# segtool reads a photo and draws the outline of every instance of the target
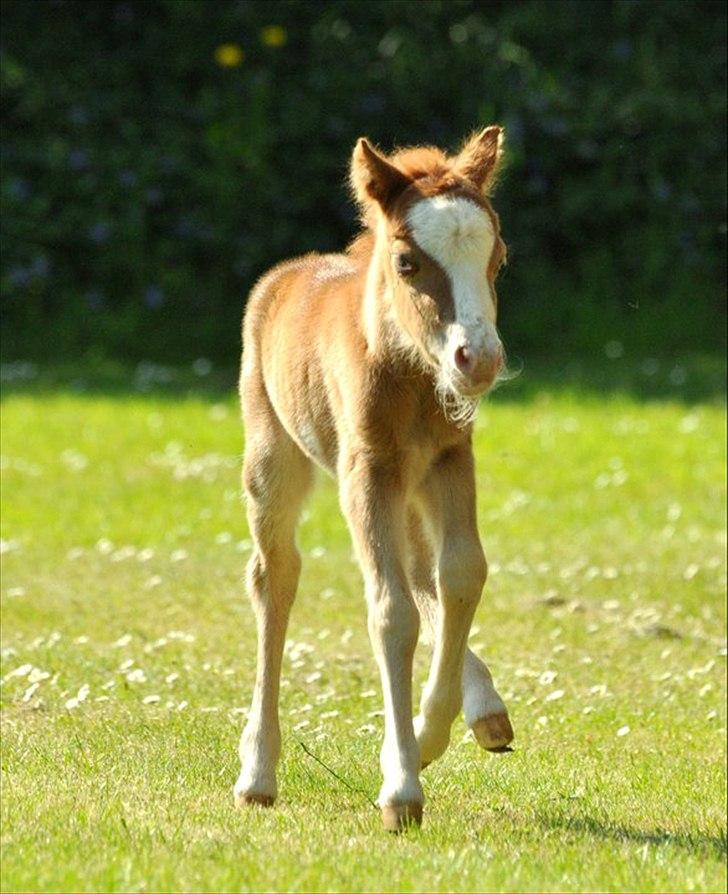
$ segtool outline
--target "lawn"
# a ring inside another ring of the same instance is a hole
[[[476,428],[480,524],[491,574],[471,635],[471,648],[486,656],[515,723],[515,752],[503,756],[481,753],[459,720],[448,753],[424,772],[425,826],[400,837],[386,836],[372,802],[377,792],[382,699],[367,637],[361,584],[332,483],[322,478],[299,529],[305,569],[287,643],[281,706],[284,737],[279,804],[271,810],[232,808],[237,741],[248,703],[254,671],[254,624],[241,584],[250,544],[238,486],[242,433],[231,378],[198,361],[193,370],[92,368],[40,370],[21,364],[6,366],[2,421],[2,891],[725,891],[726,882],[725,408],[721,362],[616,359],[583,366],[530,367],[481,406]],[[425,651],[416,666],[418,688],[425,676]]]

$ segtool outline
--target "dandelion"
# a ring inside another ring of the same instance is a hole
[[[261,31],[261,41],[266,47],[277,49],[282,47],[288,42],[288,35],[286,29],[279,25],[272,24],[265,27]]]
[[[26,689],[22,698],[22,702],[25,703],[29,702],[32,697],[41,684],[37,681],[33,683]]]
[[[69,699],[65,702],[65,707],[69,710],[75,709],[81,703],[86,700],[90,692],[90,688],[88,684],[83,684],[79,690],[76,696]]]
[[[28,682],[32,684],[32,683],[39,682],[50,677],[50,673],[42,670],[38,668],[33,668],[28,677]]]
[[[624,737],[630,733],[631,729],[629,725],[624,725],[618,729],[616,733],[617,737]]]
[[[6,679],[14,677],[20,677],[27,676],[33,669],[33,664],[24,664],[7,674]]]
[[[173,551],[170,557],[170,561],[174,562],[178,562],[187,559],[188,555],[187,551],[183,549],[178,549]]]
[[[227,43],[218,46],[215,51],[214,57],[216,62],[220,67],[227,68],[233,68],[238,67],[242,64],[245,55],[242,49],[238,44],[231,43]]]
[[[369,735],[377,732],[377,727],[371,724],[364,724],[356,730],[357,734],[362,735]]]
[[[158,695],[153,694],[145,696],[142,700],[142,703],[146,705],[155,703],[159,702],[162,698]]]
[[[131,683],[139,682],[141,683],[146,682],[147,678],[145,672],[140,668],[136,668],[138,669],[131,670],[126,676],[127,681]]]
[[[565,692],[563,689],[558,689],[553,691],[546,696],[544,700],[546,702],[550,702],[561,699],[564,696]]]

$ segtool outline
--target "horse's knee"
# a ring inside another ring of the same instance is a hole
[[[478,538],[468,538],[451,543],[441,556],[438,571],[439,581],[443,598],[449,602],[455,602],[461,605],[474,607],[479,602],[487,577],[487,562]]]
[[[269,603],[290,605],[294,598],[301,568],[301,557],[295,546],[291,546],[285,549],[273,548],[265,552],[256,548],[247,565],[247,589],[254,606],[266,607]]]
[[[393,592],[386,588],[382,588],[369,595],[368,625],[371,639],[385,645],[393,640],[413,650],[416,644],[419,630],[419,613],[411,598],[405,592]]]

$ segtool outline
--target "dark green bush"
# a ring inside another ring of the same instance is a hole
[[[608,341],[648,353],[721,348],[724,340],[725,222],[725,4],[721,2],[477,2],[473,0],[358,0],[279,2],[25,0],[3,3],[2,64],[3,138],[2,175],[4,356],[68,357],[93,352],[131,358],[183,359],[203,355],[230,362],[238,349],[240,313],[252,282],[267,266],[287,255],[344,246],[357,228],[344,177],[355,138],[364,132],[386,149],[398,144],[432,142],[452,148],[476,125],[498,121],[507,127],[511,160],[496,201],[512,256],[501,285],[501,328],[515,353],[601,350]]]

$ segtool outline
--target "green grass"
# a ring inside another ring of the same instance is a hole
[[[2,779],[2,891],[725,891],[725,414],[721,363],[631,364],[616,362],[524,374],[482,405],[476,430],[480,525],[492,571],[470,641],[487,658],[516,726],[516,752],[499,757],[480,753],[458,720],[449,752],[424,773],[425,826],[405,836],[387,837],[371,801],[377,794],[381,696],[367,638],[361,584],[332,483],[322,480],[299,531],[305,571],[290,628],[282,694],[284,748],[277,808],[239,812],[232,807],[237,742],[254,675],[254,626],[241,584],[249,543],[238,491],[242,434],[228,377],[146,369],[132,380],[119,369],[10,371],[2,412]],[[427,671],[424,651],[416,661],[418,687]]]

